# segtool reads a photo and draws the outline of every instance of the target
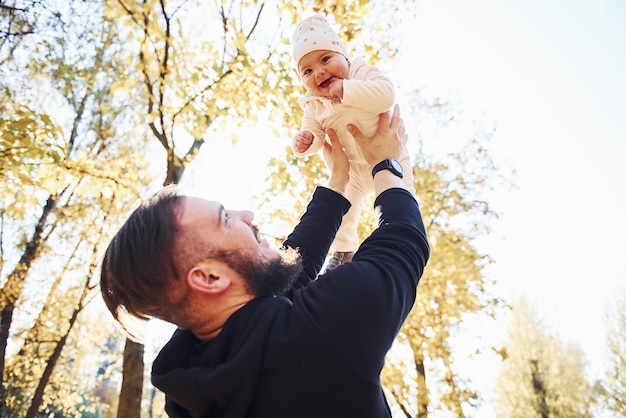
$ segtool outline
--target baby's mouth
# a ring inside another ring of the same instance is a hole
[[[320,87],[324,88],[328,87],[331,81],[331,79],[328,79],[326,80],[319,85]]]

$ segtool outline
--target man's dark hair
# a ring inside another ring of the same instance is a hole
[[[106,251],[102,264],[100,284],[102,295],[106,305],[117,321],[121,323],[120,314],[122,309],[132,316],[145,320],[152,316],[161,317],[165,314],[161,309],[167,309],[167,301],[168,293],[171,289],[172,279],[178,278],[176,260],[176,234],[178,230],[177,213],[185,197],[178,194],[177,189],[169,185],[145,201],[133,212],[115,236]]]

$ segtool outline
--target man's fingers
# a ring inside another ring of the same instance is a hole
[[[332,163],[330,162],[333,151],[333,148],[338,145],[338,138],[336,132],[332,129],[328,129],[327,134],[329,138],[330,143],[325,140],[323,146],[324,155],[327,165]]]
[[[379,126],[381,129],[390,126],[390,117],[389,112],[384,112],[380,114],[379,119]]]
[[[336,133],[334,129],[328,129],[327,132],[327,134],[331,143],[332,144],[337,142],[338,140],[337,134]]]
[[[407,136],[406,133],[406,129],[404,123],[402,119],[400,119],[400,123],[397,131],[400,138],[403,138]],[[405,141],[406,143],[406,139],[404,139]]]
[[[350,124],[348,126],[347,124],[347,129],[358,143],[360,141],[363,139],[363,136],[361,132],[358,128],[357,126]]]
[[[399,105],[395,104],[393,111],[393,114],[391,118],[390,127],[393,130],[397,130],[400,125],[401,121]]]

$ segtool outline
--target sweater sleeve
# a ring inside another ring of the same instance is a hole
[[[282,245],[283,248],[297,248],[302,256],[304,270],[300,281],[295,287],[303,287],[316,278],[323,264],[331,244],[340,225],[343,217],[350,207],[349,201],[339,194],[330,189],[323,187],[317,187],[312,198],[298,224]]]
[[[390,189],[380,194],[374,203],[381,214],[378,228],[361,244],[352,261],[328,271],[307,287],[294,295],[294,305],[300,308],[299,314],[306,318],[320,334],[319,342],[330,350],[346,356],[357,370],[365,364],[372,368],[368,373],[376,374],[382,366],[380,362],[390,348],[402,324],[412,308],[415,301],[417,285],[429,257],[429,248],[422,218],[415,198],[404,189]]]

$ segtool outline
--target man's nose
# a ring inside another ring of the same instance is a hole
[[[243,211],[238,211],[238,214],[241,220],[246,223],[250,224],[252,221],[254,217],[254,213],[252,211],[248,210],[241,210]]]

